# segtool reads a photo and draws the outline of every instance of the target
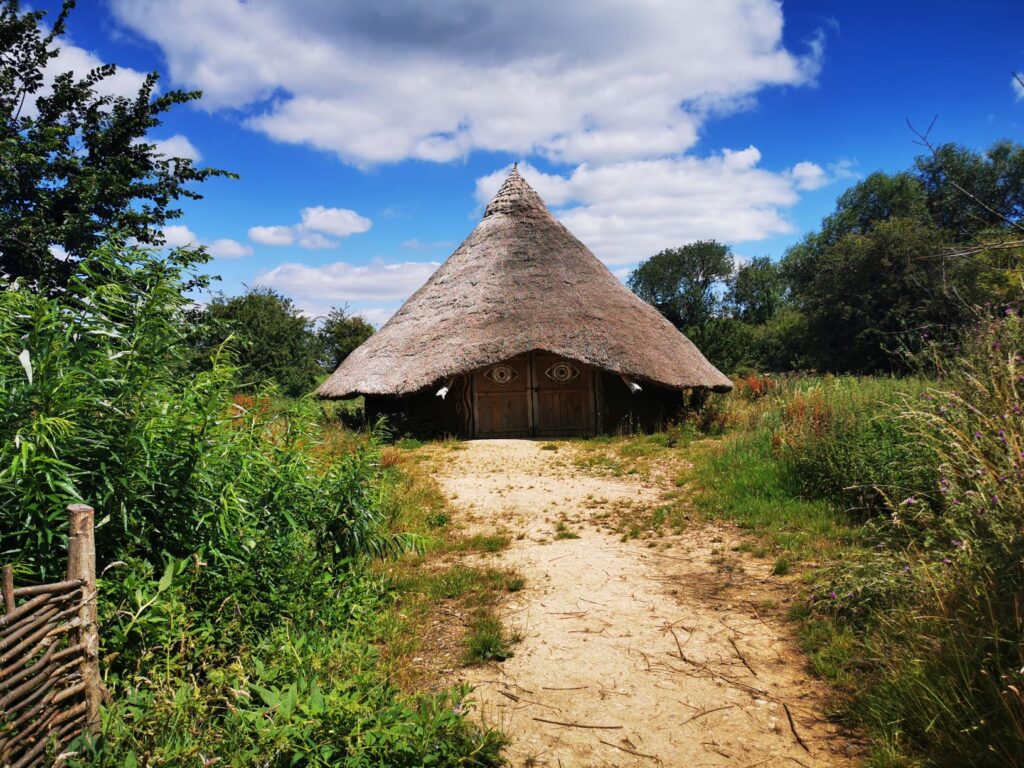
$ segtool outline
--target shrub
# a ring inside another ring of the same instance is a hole
[[[391,595],[366,575],[365,558],[401,550],[415,541],[387,533],[393,475],[383,468],[374,436],[324,443],[318,407],[307,401],[281,401],[270,391],[239,397],[229,347],[214,348],[207,372],[188,374],[185,259],[162,259],[142,250],[106,247],[84,260],[65,292],[45,296],[17,283],[0,286],[0,552],[20,570],[23,580],[51,579],[63,569],[67,502],[84,501],[97,508],[97,560],[101,569],[99,605],[104,673],[113,698],[104,713],[103,736],[82,759],[91,765],[185,764],[338,765],[491,765],[501,746],[494,735],[471,727],[462,716],[460,691],[410,699],[391,687],[376,652]]]
[[[901,500],[912,497],[923,504],[939,508],[941,503],[934,493],[937,477],[935,456],[922,444],[912,428],[900,415],[900,407],[907,395],[922,391],[923,383],[912,379],[828,378],[815,385],[795,391],[782,403],[778,425],[773,434],[773,444],[779,456],[792,466],[806,494],[831,500],[863,519],[887,510],[890,500]]]
[[[1024,765],[1024,624],[1021,597],[1024,592],[1024,400],[1024,320],[1013,314],[985,324],[964,342],[959,354],[937,358],[938,383],[905,402],[901,428],[932,456],[937,472],[933,493],[942,503],[925,504],[916,496],[889,499],[889,517],[879,524],[880,546],[875,553],[838,567],[815,592],[831,591],[837,598],[816,600],[813,610],[856,629],[871,674],[859,676],[852,709],[889,751],[920,754],[929,764],[991,766]]]

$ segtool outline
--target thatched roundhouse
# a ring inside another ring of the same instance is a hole
[[[397,429],[417,434],[445,433],[473,437],[578,436],[613,430],[626,422],[650,428],[675,415],[684,404],[684,391],[731,389],[730,380],[709,363],[693,344],[653,308],[635,296],[550,213],[539,196],[514,168],[471,235],[377,333],[352,353],[318,391],[325,399],[365,395],[367,416],[387,415]]]

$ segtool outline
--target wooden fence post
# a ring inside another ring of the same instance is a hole
[[[3,579],[2,588],[5,611],[8,614],[14,611],[15,607],[13,572],[13,568],[10,564],[3,567]]]
[[[99,712],[103,691],[98,661],[99,643],[97,620],[97,601],[96,562],[94,532],[94,508],[84,504],[73,504],[68,506],[70,526],[67,579],[79,579],[82,583],[82,596],[78,616],[80,623],[78,630],[80,642],[84,649],[81,665],[81,674],[84,685],[86,731],[94,734],[99,732]]]

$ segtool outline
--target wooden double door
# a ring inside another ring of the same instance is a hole
[[[545,352],[533,352],[488,367],[473,374],[474,437],[529,437],[586,436],[595,433],[597,419],[597,404],[594,373],[592,367]]]

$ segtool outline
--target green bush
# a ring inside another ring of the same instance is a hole
[[[904,404],[901,428],[931,457],[937,472],[933,489],[941,503],[924,504],[918,495],[889,499],[889,515],[880,521],[875,552],[836,567],[818,584],[813,610],[855,630],[868,674],[857,678],[851,710],[868,726],[885,760],[907,752],[921,757],[928,765],[1006,766],[1024,764],[1024,623],[1021,596],[1024,592],[1024,394],[1024,322],[1016,313],[978,328],[956,355],[938,357],[937,383]]]
[[[934,454],[922,443],[909,423],[899,415],[906,398],[920,395],[925,385],[916,379],[877,379],[844,377],[824,380],[793,392],[782,403],[773,439],[778,455],[792,467],[806,495],[830,500],[862,519],[887,511],[891,502],[912,498],[919,503],[940,509],[941,501],[937,496],[937,464]]]
[[[143,250],[106,247],[84,260],[65,292],[44,295],[17,283],[0,286],[0,556],[16,565],[22,582],[59,577],[65,559],[66,503],[83,501],[96,507],[103,670],[112,701],[104,711],[103,736],[82,759],[91,765],[207,765],[215,758],[224,764],[299,765],[489,765],[497,762],[498,738],[469,725],[461,710],[462,690],[414,699],[391,687],[376,651],[392,596],[366,574],[366,558],[400,550],[415,542],[387,533],[393,475],[382,468],[376,441],[371,435],[335,451],[323,440],[314,403],[279,400],[272,392],[236,396],[236,375],[227,346],[212,350],[209,371],[191,375],[185,341],[189,257],[182,253],[163,260]]]

